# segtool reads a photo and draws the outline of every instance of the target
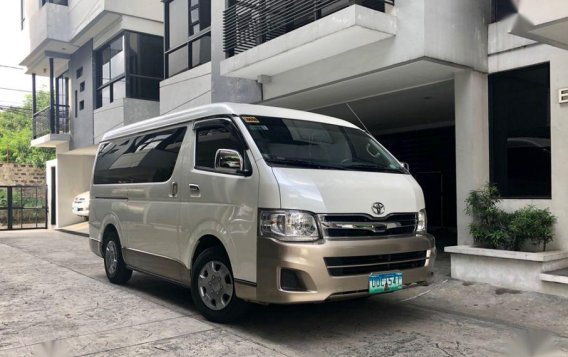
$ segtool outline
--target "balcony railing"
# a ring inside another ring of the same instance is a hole
[[[394,5],[394,0],[233,0],[233,4],[224,11],[224,49],[228,57],[230,57],[278,37],[349,6],[354,5],[359,5],[384,12],[386,5]]]
[[[46,3],[50,3],[59,5],[68,6],[68,0],[41,0],[41,2],[42,6],[46,4]]]
[[[49,134],[62,134],[69,133],[69,107],[64,105],[55,105],[53,109],[53,121],[50,108],[52,107],[47,107],[33,115],[33,139]]]

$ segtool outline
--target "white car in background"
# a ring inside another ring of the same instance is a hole
[[[81,216],[85,218],[86,219],[88,219],[89,215],[90,197],[90,191],[86,191],[76,196],[73,201],[72,206],[72,210],[75,215]]]

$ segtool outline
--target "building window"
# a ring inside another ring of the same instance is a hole
[[[84,110],[85,104],[84,100],[81,100],[79,104],[79,109],[80,111]]]
[[[551,138],[550,115],[550,71],[548,63],[515,70],[493,74],[489,76],[490,94],[490,130],[491,152],[491,179],[499,188],[503,197],[508,198],[551,198]]]
[[[98,50],[96,54],[96,76],[97,96],[96,107],[100,108],[124,97],[148,100],[159,100],[159,83],[163,78],[163,39],[157,36],[128,32],[126,32]]]
[[[165,61],[167,69],[166,77],[169,77],[197,66],[211,61],[211,0],[167,0],[165,3],[165,22],[166,42]]]
[[[68,0],[41,0],[41,4],[43,7],[46,3],[50,3],[60,5],[68,6]]]
[[[76,78],[78,79],[82,77],[83,73],[83,67],[80,67],[80,68],[76,70]]]
[[[491,4],[492,8],[492,22],[498,22],[516,13],[517,13],[517,4],[520,0],[492,0]]]
[[[85,90],[85,81],[83,81],[82,83],[81,81],[79,88],[80,92],[84,92]]]

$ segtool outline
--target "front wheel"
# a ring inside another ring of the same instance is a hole
[[[192,268],[191,291],[193,300],[197,308],[204,317],[211,321],[221,323],[233,321],[242,315],[246,308],[246,303],[238,298],[235,293],[234,280],[230,264],[226,254],[221,248],[213,247],[205,250],[198,256]]]

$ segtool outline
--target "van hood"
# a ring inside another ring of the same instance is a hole
[[[279,185],[282,209],[293,209],[304,210],[316,213],[361,213],[375,216],[385,216],[392,213],[400,213],[417,212],[425,207],[422,189],[411,175],[370,172],[285,168],[272,167],[272,169]],[[372,207],[375,202],[383,203],[385,210],[381,215],[373,214]]]

